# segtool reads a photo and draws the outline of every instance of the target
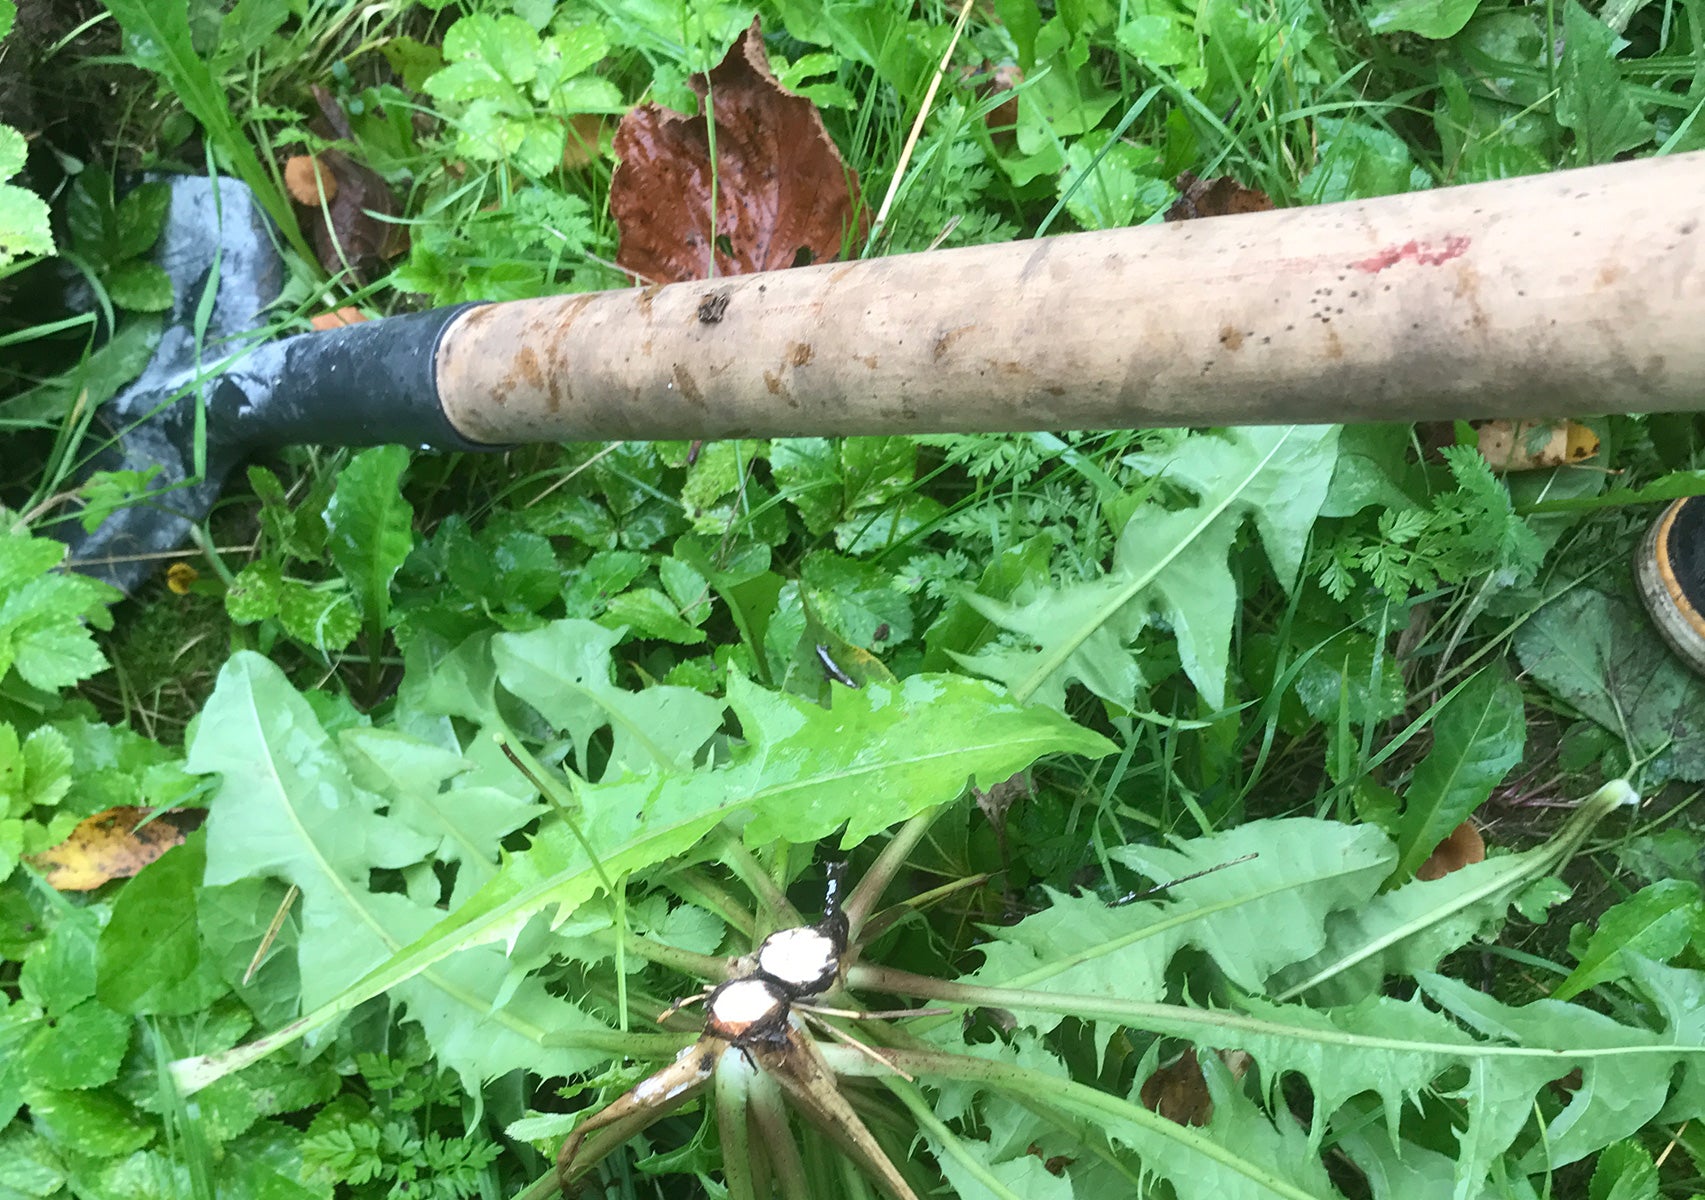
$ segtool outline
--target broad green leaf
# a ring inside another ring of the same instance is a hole
[[[1453,37],[1465,26],[1478,7],[1480,0],[1373,0],[1363,6],[1368,29],[1377,34],[1409,32],[1434,40]]]
[[[1443,1200],[1454,1193],[1455,1164],[1450,1156],[1406,1140],[1394,1140],[1387,1131],[1370,1124],[1352,1107],[1344,1112],[1345,1129],[1341,1134],[1334,1122],[1335,1147],[1346,1155],[1362,1173],[1375,1200]]]
[[[1615,55],[1625,42],[1576,0],[1566,0],[1563,19],[1564,48],[1557,75],[1560,90],[1556,103],[1556,121],[1575,132],[1575,160],[1582,165],[1609,163],[1622,153],[1645,145],[1653,138],[1653,126],[1643,117],[1617,67]]]
[[[115,249],[119,258],[131,258],[142,255],[152,249],[162,230],[170,203],[171,189],[164,181],[153,180],[139,183],[128,192],[118,204],[115,215]]]
[[[970,780],[989,787],[1049,753],[1106,754],[1113,748],[1106,740],[1045,709],[1020,707],[990,685],[954,676],[915,676],[899,684],[839,690],[831,710],[733,678],[728,695],[746,738],[726,762],[695,771],[662,770],[579,787],[583,841],[560,823],[546,823],[528,848],[508,858],[493,881],[415,941],[284,1031],[225,1055],[173,1064],[180,1086],[194,1090],[310,1032],[319,1030],[364,1001],[394,988],[405,997],[432,983],[448,964],[472,960],[486,963],[487,983],[504,975],[502,954],[480,947],[517,938],[536,915],[551,911],[559,925],[602,888],[602,880],[624,878],[691,851],[723,820],[744,825],[748,841],[816,841],[845,826],[842,842],[848,846],[897,821],[956,799]],[[581,1031],[560,1019],[535,1031],[566,1054]],[[254,656],[238,655],[244,673],[275,669]],[[209,717],[204,714],[196,745],[208,735]]]
[[[1338,432],[1335,426],[1287,426],[1230,430],[1189,438],[1172,454],[1134,456],[1126,461],[1139,470],[1191,489],[1197,505],[1172,510],[1147,502],[1125,523],[1108,574],[1085,583],[1015,595],[1009,602],[974,596],[967,599],[984,617],[1021,638],[1021,646],[996,648],[959,660],[971,669],[1009,683],[1019,699],[1036,698],[1055,707],[1063,705],[1066,685],[1076,679],[1111,703],[1131,708],[1146,680],[1130,647],[1158,616],[1172,628],[1185,670],[1209,706],[1222,706],[1237,593],[1225,557],[1243,520],[1253,518],[1275,572],[1287,588],[1294,583],[1306,540],[1331,479]]]
[[[0,679],[12,668],[29,685],[49,692],[63,689],[106,669],[106,661],[89,632],[88,625],[104,629],[112,625],[106,606],[118,595],[113,588],[83,576],[47,573],[64,558],[65,545],[14,532],[0,538]]]
[[[1047,1071],[958,1054],[900,1052],[895,1056],[919,1075],[967,1081],[986,1089],[997,1088],[1026,1101],[1045,1096],[1047,1106],[1103,1134],[1116,1144],[1135,1150],[1143,1173],[1164,1177],[1181,1200],[1327,1200],[1338,1197],[1318,1153],[1293,1119],[1275,1124],[1249,1100],[1216,1057],[1204,1060],[1204,1071],[1214,1114],[1205,1130],[1180,1125],[1137,1104]],[[835,1069],[842,1073],[867,1073],[867,1068],[844,1054],[834,1054]]]
[[[204,838],[198,834],[161,857],[124,886],[113,905],[113,914],[97,940],[97,999],[121,1013],[193,1013],[206,1007],[227,990],[210,966],[202,967],[201,940],[197,923],[196,892],[205,870]]]
[[[1699,885],[1684,879],[1660,880],[1607,910],[1596,922],[1589,941],[1575,970],[1551,991],[1553,999],[1568,1000],[1591,987],[1625,977],[1627,968],[1621,964],[1624,949],[1662,961],[1675,956],[1697,936],[1705,921],[1705,906]]]
[[[608,600],[603,620],[615,626],[632,629],[639,636],[664,640],[683,645],[696,645],[705,642],[706,634],[684,618],[677,604],[656,588],[636,588]]]
[[[1652,759],[1645,767],[1646,774],[1661,779],[1672,775],[1690,781],[1705,780],[1705,682],[1689,672],[1659,639],[1652,637],[1636,607],[1629,601],[1579,587],[1544,606],[1516,631],[1514,647],[1524,667],[1546,688],[1626,741],[1632,759]]]
[[[845,643],[859,647],[882,647],[909,640],[914,629],[910,600],[892,586],[892,576],[872,563],[822,550],[807,557],[800,566],[800,591],[812,614]]]
[[[1066,153],[1066,169],[1061,175],[1062,194],[1070,194],[1065,206],[1081,227],[1087,230],[1113,229],[1139,223],[1170,204],[1178,195],[1170,183],[1154,175],[1161,168],[1159,150],[1122,141],[1108,147],[1106,131],[1094,131],[1070,146]]]
[[[1300,190],[1310,203],[1329,203],[1401,193],[1412,189],[1414,166],[1406,143],[1388,130],[1356,120],[1322,117],[1316,122],[1320,131],[1319,162],[1298,180]]]
[[[96,950],[100,924],[99,911],[83,908],[62,911],[42,944],[26,960],[20,972],[20,990],[25,1000],[38,1006],[50,1017],[57,1019],[96,994]]]
[[[454,23],[445,34],[443,52],[446,59],[481,63],[511,82],[522,83],[532,79],[537,67],[537,57],[540,41],[536,32],[521,19],[512,15],[493,16],[481,13],[464,17]]]
[[[14,1124],[0,1132],[0,1188],[6,1189],[11,1196],[46,1197],[56,1194],[67,1179],[63,1161],[47,1141],[24,1125]]]
[[[1433,747],[1414,772],[1406,795],[1397,835],[1399,857],[1393,876],[1408,880],[1436,846],[1474,812],[1521,759],[1525,743],[1525,711],[1519,689],[1504,669],[1490,668],[1481,672],[1444,704],[1433,721]]]
[[[0,124],[0,268],[21,256],[53,254],[54,249],[48,204],[29,189],[5,182],[22,170],[26,154],[26,141],[16,129]]]

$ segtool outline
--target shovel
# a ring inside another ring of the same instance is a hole
[[[99,468],[157,469],[158,495],[71,537],[73,566],[133,591],[208,512],[228,471],[256,450],[296,443],[494,449],[525,442],[929,433],[1581,415],[1606,412],[1705,409],[1705,152],[1375,199],[604,292],[434,310],[258,344],[255,337],[283,276],[260,206],[238,182],[178,178],[157,256],[175,283],[175,317],[145,373],[99,414],[112,438]]]

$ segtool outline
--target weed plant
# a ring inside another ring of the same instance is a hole
[[[814,102],[872,203],[893,184],[890,217],[850,254],[877,255],[1159,221],[1182,173],[1233,177],[1288,207],[1475,182],[1696,148],[1705,17],[1700,1],[996,0],[960,14],[942,3],[683,0],[107,0],[72,46],[109,38],[103,57],[41,56],[42,5],[0,0],[0,47],[29,45],[36,81],[128,61],[142,72],[102,128],[0,127],[0,1197],[496,1197],[548,1195],[561,1139],[693,1039],[695,1021],[659,1013],[818,902],[827,859],[893,886],[871,906],[849,993],[944,1003],[954,1014],[846,1024],[878,1057],[824,1045],[846,1094],[917,1194],[987,1197],[1682,1197],[1700,1192],[1705,918],[1693,789],[1705,776],[1705,694],[1640,623],[1626,566],[1657,501],[1705,490],[1695,417],[1615,415],[1589,422],[1602,448],[1589,465],[1494,476],[1465,426],[1340,426],[548,446],[486,456],[300,447],[247,466],[165,579],[129,600],[60,567],[65,523],[169,499],[140,474],[88,474],[100,405],[140,371],[159,337],[171,283],[151,260],[165,192],[115,166],[240,178],[277,223],[290,279],[269,333],[300,332],[309,313],[355,303],[370,314],[624,286],[608,204],[614,123],[641,99],[693,110],[689,86],[758,15],[778,78]],[[796,1172],[706,1100],[660,1118],[596,1167],[603,1195],[762,1195],[874,1195],[808,1124]],[[397,196],[408,249],[377,276],[323,272],[281,183],[286,155],[332,148],[374,169]],[[132,878],[76,894],[49,887],[34,856],[113,805],[207,810],[206,824]],[[1472,818],[1491,847],[1486,859],[1436,877],[1433,848]],[[949,45],[951,65],[909,157],[903,145]],[[343,111],[349,136],[327,134],[315,88]]]

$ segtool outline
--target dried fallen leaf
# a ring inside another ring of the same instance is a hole
[[[705,115],[686,116],[652,104],[639,105],[623,118],[613,141],[619,163],[612,177],[610,207],[621,234],[617,265],[648,281],[673,282],[781,268],[838,257],[845,234],[860,222],[856,173],[846,167],[811,101],[783,90],[770,71],[756,20],[707,78],[695,75],[688,83],[714,113],[716,158],[714,177],[710,157],[710,131]],[[715,226],[712,233],[713,177]]]
[[[160,809],[134,806],[116,806],[87,818],[78,824],[64,842],[30,858],[31,864],[44,872],[47,884],[61,891],[89,891],[115,879],[133,876],[173,847],[182,843],[187,833],[200,826],[205,812],[195,809]]]
[[[1014,64],[996,65],[985,59],[980,66],[964,66],[959,69],[958,76],[962,83],[974,89],[976,97],[981,100],[1005,93],[1012,93],[1024,79],[1023,71]],[[1010,137],[1018,119],[1018,96],[1011,95],[984,115],[984,124],[992,132],[1004,134]]]
[[[1204,1127],[1212,1117],[1213,1105],[1195,1049],[1187,1048],[1175,1062],[1157,1068],[1143,1084],[1139,1096],[1142,1106],[1180,1125]],[[1217,1051],[1235,1080],[1240,1079],[1247,1071],[1252,1059],[1244,1050]]]
[[[1043,1160],[1044,1169],[1054,1176],[1063,1176],[1067,1170],[1076,1160],[1074,1156],[1061,1155],[1047,1156],[1039,1143],[1033,1142],[1027,1148],[1026,1153],[1031,1156]]]
[[[1435,880],[1473,863],[1485,861],[1485,843],[1476,825],[1471,819],[1463,822],[1442,841],[1416,871],[1416,879],[1426,881]]]
[[[314,155],[295,155],[286,161],[283,174],[286,189],[295,203],[310,206],[317,206],[323,196],[328,201],[335,197],[338,184],[335,176]]]
[[[335,310],[318,314],[310,318],[310,326],[317,331],[322,331],[360,323],[369,319],[359,308],[352,306],[344,306]]]
[[[336,150],[323,150],[316,157],[319,171],[328,173],[332,186],[326,188],[324,202],[308,174],[307,200],[298,199],[300,217],[322,268],[333,277],[351,271],[362,281],[381,273],[384,263],[408,248],[406,228],[392,219],[401,209],[388,184],[374,171]],[[313,90],[323,116],[314,126],[324,136],[352,141],[352,131],[338,101],[326,88],[316,86]]]
[[[570,170],[577,170],[590,164],[600,156],[605,127],[603,117],[595,114],[579,114],[570,118],[567,123],[565,147],[563,157],[563,168]]]
[[[1268,211],[1274,208],[1272,200],[1262,191],[1245,187],[1229,176],[1201,179],[1186,170],[1173,182],[1182,195],[1167,211],[1164,218],[1166,222]]]
[[[1591,429],[1575,421],[1551,422],[1529,420],[1517,421],[1498,419],[1480,423],[1477,430],[1479,451],[1495,471],[1510,472],[1554,467],[1582,462],[1597,453],[1600,439]]]

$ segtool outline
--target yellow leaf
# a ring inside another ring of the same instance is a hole
[[[33,866],[43,871],[47,884],[61,891],[89,891],[115,878],[132,877],[167,851],[183,842],[187,832],[199,826],[204,814],[199,810],[176,809],[164,810],[135,806],[116,806],[82,820],[62,843],[28,859]]]

